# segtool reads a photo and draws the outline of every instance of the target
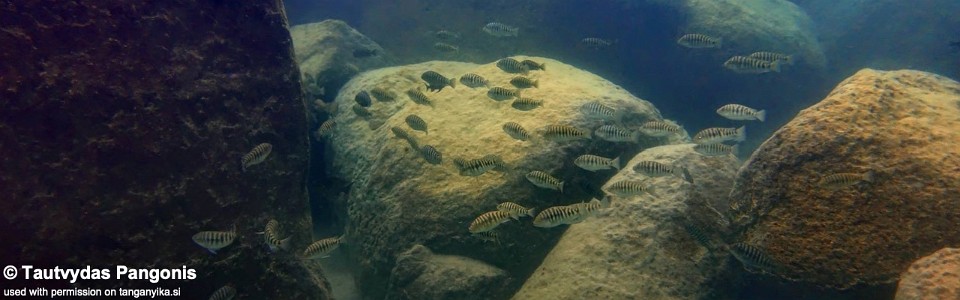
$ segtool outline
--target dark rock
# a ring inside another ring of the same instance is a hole
[[[315,267],[304,267],[288,253],[270,254],[259,234],[268,218],[277,218],[298,247],[311,241],[306,210],[305,170],[308,160],[305,108],[282,8],[275,1],[251,2],[173,0],[152,2],[128,1],[59,1],[55,4],[29,1],[9,1],[2,5],[0,21],[0,97],[4,102],[0,115],[0,195],[0,210],[4,212],[0,254],[8,264],[69,268],[89,266],[109,269],[116,279],[115,265],[122,264],[132,268],[191,268],[197,270],[196,280],[163,280],[155,285],[146,280],[80,280],[78,287],[182,288],[183,295],[193,299],[205,298],[222,285],[233,284],[242,298],[269,299],[329,299],[328,286]],[[204,230],[228,230],[237,226],[239,239],[213,256],[191,241],[191,235]],[[240,173],[239,158],[257,144],[272,143],[274,152],[262,163]],[[44,281],[45,288],[66,287],[69,281]],[[24,281],[23,287],[41,283]]]
[[[493,299],[504,298],[509,277],[505,271],[487,264],[483,262],[460,256],[435,254],[428,248],[422,245],[414,245],[411,249],[398,255],[396,265],[393,270],[389,289],[391,293],[387,295],[386,299]]]

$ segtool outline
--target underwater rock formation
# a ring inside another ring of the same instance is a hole
[[[684,12],[689,19],[686,30],[689,33],[706,33],[723,38],[723,48],[732,49],[741,55],[746,55],[758,51],[772,51],[793,54],[798,63],[821,69],[826,66],[826,57],[817,38],[812,21],[803,10],[787,0],[735,0],[725,1],[703,0],[650,0],[651,2],[674,6]]]
[[[327,299],[329,289],[318,269],[301,266],[288,252],[270,254],[259,233],[270,218],[276,218],[298,248],[311,240],[304,180],[308,154],[305,108],[282,7],[275,1],[248,2],[175,0],[154,2],[128,1],[59,1],[55,3],[10,0],[2,6],[0,96],[4,103],[0,115],[0,183],[2,221],[0,256],[9,264],[44,267],[110,269],[111,280],[82,280],[74,284],[64,280],[24,281],[22,286],[101,288],[180,288],[184,298],[205,299],[219,287],[232,284],[242,298]],[[196,269],[196,279],[151,281],[122,278],[113,268],[119,264],[138,269]],[[235,227],[238,239],[214,256],[190,240],[199,231],[228,231]],[[272,143],[272,155],[241,173],[240,158],[259,143]]]
[[[303,75],[304,88],[311,103],[322,96],[330,102],[338,90],[355,75],[364,71],[388,66],[392,60],[378,44],[354,29],[344,22],[339,20],[326,20],[321,22],[298,25],[290,28],[290,33],[293,41],[296,60]]]
[[[612,173],[593,173],[574,167],[573,158],[586,153],[609,156],[632,155],[641,147],[679,142],[687,136],[668,139],[642,138],[639,143],[611,143],[594,139],[559,143],[545,141],[539,131],[549,124],[568,124],[592,131],[603,124],[603,120],[587,119],[581,112],[581,105],[595,100],[614,107],[626,116],[622,122],[624,126],[639,126],[642,122],[660,118],[658,111],[648,102],[637,98],[621,88],[597,76],[554,60],[534,57],[515,57],[546,63],[546,71],[530,71],[529,76],[539,81],[539,88],[523,89],[521,96],[544,101],[542,106],[529,111],[516,110],[509,101],[495,101],[488,97],[486,88],[472,89],[459,82],[438,92],[427,92],[421,75],[430,69],[455,80],[467,72],[486,77],[491,86],[511,87],[509,81],[517,75],[504,72],[493,62],[482,65],[454,62],[431,62],[364,72],[344,86],[335,102],[342,107],[334,117],[337,125],[327,143],[335,175],[351,182],[346,211],[350,214],[345,248],[359,264],[358,284],[372,298],[382,297],[397,255],[416,244],[422,244],[437,252],[477,259],[507,271],[514,278],[525,278],[549,250],[560,231],[533,227],[528,218],[506,223],[497,228],[500,243],[488,242],[470,235],[467,225],[480,214],[494,209],[499,202],[508,201],[539,208],[585,201],[600,193],[596,190]],[[499,155],[506,164],[505,170],[474,176],[462,176],[453,162],[455,158],[477,159],[487,155]],[[350,108],[355,105],[354,95],[363,90],[371,91],[375,88],[394,94],[395,100],[385,101],[376,100],[369,109],[370,116],[362,117]],[[537,188],[523,177],[532,170],[542,170],[565,181],[563,193]],[[530,141],[515,140],[501,129],[506,122],[518,122],[534,136]],[[443,155],[440,165],[430,164],[412,145],[434,147]],[[412,130],[406,123],[407,115],[417,114],[428,125],[428,133]],[[421,88],[432,105],[420,105],[411,100],[405,91]],[[403,129],[417,141],[408,142],[394,135],[392,127]]]
[[[960,204],[956,191],[960,189],[960,119],[960,83],[937,75],[916,71],[880,71],[864,69],[839,84],[824,100],[802,111],[760,146],[739,172],[730,199],[743,240],[762,249],[777,266],[771,273],[790,279],[811,282],[819,285],[846,288],[858,283],[875,284],[895,281],[900,273],[921,254],[959,243]],[[865,174],[869,172],[872,180],[834,189],[818,184],[823,177],[839,173]]]
[[[721,270],[727,257],[716,223],[717,216],[707,205],[716,206],[725,204],[725,196],[733,182],[738,162],[734,157],[707,157],[694,152],[692,143],[649,148],[638,154],[615,176],[607,182],[606,187],[621,180],[640,180],[653,189],[653,194],[626,197],[614,197],[609,208],[603,209],[600,215],[571,226],[535,272],[525,283],[513,299],[701,299],[712,291],[706,287]],[[632,167],[645,160],[686,166],[695,182],[691,184],[678,177],[672,176],[649,178],[634,171]],[[699,241],[687,228],[694,228],[706,238]]]
[[[926,300],[949,299],[960,299],[960,249],[954,248],[944,248],[928,256],[922,258],[913,263],[907,271],[902,274],[897,291],[895,300]]]
[[[505,271],[476,260],[459,256],[434,254],[426,246],[416,245],[398,256],[396,265],[392,272],[389,289],[391,293],[385,299],[499,299],[505,297],[505,289],[508,285],[509,277]]]

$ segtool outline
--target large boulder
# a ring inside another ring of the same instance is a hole
[[[865,69],[842,82],[821,102],[802,111],[759,147],[740,171],[730,197],[742,240],[761,249],[775,264],[772,273],[790,279],[812,282],[818,285],[846,288],[858,283],[875,284],[893,282],[904,269],[922,253],[929,253],[946,246],[960,244],[960,232],[955,229],[960,220],[960,150],[960,83],[934,74],[915,71],[880,71]],[[866,174],[872,172],[872,182],[864,182],[838,189],[825,188],[818,183],[823,177],[839,173]]]
[[[66,1],[55,4],[26,1],[4,2],[0,89],[4,105],[0,117],[0,193],[4,194],[0,254],[9,264],[48,267],[109,269],[111,280],[49,281],[10,280],[14,286],[41,286],[47,288],[179,288],[185,298],[204,299],[221,286],[232,284],[242,298],[329,299],[329,288],[318,269],[302,264],[286,253],[270,254],[258,233],[270,218],[276,218],[299,247],[311,241],[304,178],[308,158],[305,108],[282,7],[276,2],[171,1],[153,2],[97,1]],[[116,264],[139,269],[195,269],[195,280],[134,280],[116,272]],[[239,238],[214,256],[190,240],[199,231],[235,229]],[[241,172],[240,158],[259,143],[272,143],[272,153],[264,162]]]
[[[290,28],[290,34],[293,41],[296,60],[303,75],[304,88],[309,100],[324,98],[330,101],[342,86],[354,76],[364,71],[388,66],[392,60],[388,54],[375,42],[354,29],[344,22],[339,20],[326,20],[321,22],[298,25]]]
[[[553,124],[567,124],[591,131],[604,121],[585,118],[580,108],[585,103],[596,101],[614,107],[624,114],[622,126],[638,126],[641,122],[662,118],[653,106],[600,77],[554,60],[534,57],[515,57],[520,60],[529,58],[546,64],[546,71],[531,71],[530,76],[538,80],[540,87],[522,90],[522,96],[543,100],[543,106],[530,111],[512,109],[510,101],[495,101],[488,98],[486,88],[471,89],[460,83],[437,92],[425,92],[433,103],[432,107],[413,103],[404,91],[425,87],[420,75],[429,69],[454,78],[469,72],[485,76],[492,86],[510,86],[509,80],[517,75],[505,73],[492,63],[482,65],[452,62],[430,62],[365,72],[344,86],[336,101],[342,107],[335,116],[336,128],[327,144],[332,148],[329,158],[338,177],[351,182],[346,208],[349,216],[347,239],[349,253],[360,265],[359,285],[372,297],[381,297],[397,255],[415,244],[422,244],[438,252],[482,260],[521,278],[531,272],[556,239],[558,232],[540,230],[517,222],[501,225],[499,245],[469,236],[467,225],[481,213],[494,209],[498,202],[512,201],[529,206],[542,207],[584,201],[595,195],[606,176],[591,174],[574,166],[571,160],[580,154],[589,153],[610,157],[635,154],[640,147],[675,142],[687,136],[664,139],[643,138],[639,143],[611,143],[595,139],[560,143],[545,141],[539,133],[540,128]],[[506,162],[507,170],[474,177],[460,175],[453,162],[454,158],[476,159],[488,155],[498,155]],[[395,94],[397,99],[389,102],[376,101],[370,108],[371,117],[360,117],[352,109],[357,92],[379,88]],[[403,128],[416,138],[419,146],[432,145],[443,154],[442,164],[428,164],[417,150],[391,132],[392,127]],[[563,193],[536,188],[523,177],[531,170],[543,170],[565,181]],[[514,140],[501,127],[508,121],[520,123],[534,136],[529,142]],[[428,123],[429,134],[411,130],[404,122],[409,114],[417,114]]]
[[[509,277],[505,271],[476,260],[459,256],[434,254],[430,249],[421,245],[416,245],[398,256],[396,266],[392,271],[388,299],[479,299],[506,298],[505,294],[509,281]]]
[[[944,248],[928,256],[922,258],[913,263],[901,276],[895,300],[928,300],[951,299],[960,299],[960,248]]]
[[[712,292],[707,286],[721,272],[727,257],[717,224],[716,206],[725,206],[726,192],[732,184],[738,163],[736,157],[706,157],[694,152],[692,144],[679,144],[646,149],[629,161],[619,173],[608,181],[605,186],[624,180],[645,180],[644,184],[653,189],[654,193],[626,198],[615,197],[608,208],[598,216],[570,226],[536,271],[525,283],[513,299],[701,299]],[[693,185],[675,176],[649,178],[633,170],[633,165],[646,160],[686,166],[694,180]],[[691,233],[700,234],[699,242]]]

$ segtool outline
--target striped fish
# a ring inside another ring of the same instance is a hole
[[[519,124],[514,122],[506,122],[502,127],[507,134],[513,138],[518,140],[525,141],[530,139],[530,135],[528,131]]]
[[[728,104],[717,109],[717,113],[722,116],[728,119],[733,120],[758,120],[762,122],[765,120],[765,110],[756,110],[746,106],[738,104]]]
[[[510,82],[514,87],[519,88],[529,88],[533,87],[535,88],[539,88],[539,80],[533,80],[529,78],[521,76],[518,76],[511,79]]]
[[[215,291],[209,298],[209,300],[230,300],[236,298],[237,292],[235,288],[229,285],[226,285]]]
[[[533,223],[535,227],[548,228],[566,224],[572,224],[581,219],[579,209],[579,207],[571,206],[553,206],[545,209],[535,216]]]
[[[434,49],[439,51],[442,52],[448,53],[457,52],[459,51],[459,48],[453,45],[446,43],[442,42],[438,42],[433,45]]]
[[[372,114],[367,108],[366,108],[360,105],[356,104],[352,106],[352,111],[358,116],[362,118],[367,118],[373,115]]]
[[[433,91],[440,92],[444,87],[449,86],[455,89],[456,81],[448,78],[434,71],[426,71],[421,75],[421,79],[426,82],[426,86],[428,91]]]
[[[600,170],[604,170],[612,168],[618,170],[620,169],[620,159],[619,157],[612,159],[594,155],[582,155],[578,157],[574,160],[574,164],[582,169],[595,172]]]
[[[729,247],[729,252],[747,268],[755,268],[763,270],[769,270],[774,266],[774,262],[768,257],[759,248],[740,242],[742,243],[736,243]]]
[[[464,85],[472,88],[485,87],[489,86],[488,80],[481,76],[476,74],[468,73],[461,76],[459,80]]]
[[[600,49],[605,48],[611,46],[613,42],[599,38],[593,37],[589,37],[581,40],[579,44],[589,48],[596,49]]]
[[[497,245],[500,245],[500,237],[498,231],[494,231],[490,230],[492,231],[480,232],[471,234],[472,237],[475,237],[483,241],[492,242]]]
[[[393,92],[380,87],[375,87],[368,92],[377,100],[381,102],[388,102],[392,101],[396,99],[396,94]]]
[[[623,197],[630,197],[643,194],[653,194],[652,188],[645,185],[641,181],[629,180],[621,180],[607,186],[605,191],[616,196]]]
[[[315,137],[318,141],[319,140],[331,134],[334,129],[335,129],[336,123],[333,119],[329,119],[322,123],[319,127],[315,133]]]
[[[536,186],[541,188],[557,190],[562,193],[563,181],[556,178],[545,172],[539,171],[532,171],[524,175],[530,182]]]
[[[511,26],[501,23],[496,22],[492,22],[485,25],[481,30],[492,36],[499,37],[504,37],[517,36],[519,31],[517,27]]]
[[[271,252],[276,252],[279,250],[288,250],[290,246],[290,243],[292,236],[289,236],[285,238],[281,238],[280,224],[277,220],[271,219],[267,223],[263,232],[266,244],[267,244]]]
[[[406,91],[407,96],[415,103],[420,105],[433,106],[431,101],[428,96],[423,93],[420,89],[414,89],[412,88]]]
[[[793,60],[791,55],[788,55],[780,53],[763,51],[759,51],[761,52],[756,52],[749,55],[747,57],[761,60],[769,62],[773,62],[776,61],[791,65],[793,64]]]
[[[214,254],[219,250],[230,245],[235,241],[237,234],[233,231],[202,231],[192,236],[192,240],[197,244]]]
[[[603,125],[597,129],[594,133],[594,135],[606,141],[613,142],[639,142],[640,135],[640,131],[634,132],[630,132],[629,130],[613,125]]]
[[[406,116],[405,120],[406,124],[412,129],[419,131],[425,132],[425,134],[428,134],[428,130],[427,123],[421,118],[414,114]]]
[[[511,218],[519,220],[520,216],[526,216],[535,217],[536,208],[527,208],[516,203],[512,202],[503,202],[497,205],[497,209],[501,211],[506,212],[509,214]]]
[[[438,165],[442,163],[442,154],[437,149],[430,145],[426,145],[421,148],[421,153],[426,161],[434,165]]]
[[[469,226],[469,232],[473,233],[486,232],[492,230],[501,224],[511,220],[511,216],[509,212],[495,210],[480,215],[471,222]]]
[[[535,99],[519,97],[514,100],[511,106],[516,109],[523,111],[529,111],[544,105],[543,104],[543,101]]]
[[[543,136],[547,139],[556,142],[573,141],[583,139],[590,139],[591,135],[589,131],[585,131],[575,127],[567,125],[549,125],[543,129]]]
[[[538,63],[532,60],[526,59],[528,60],[523,60],[521,63],[525,66],[526,66],[528,70],[545,70],[545,63]]]
[[[677,42],[680,45],[689,48],[722,48],[722,38],[717,38],[713,37],[703,34],[693,33],[695,34],[686,34],[679,38]]]
[[[830,190],[834,190],[855,185],[861,182],[873,182],[875,176],[873,171],[868,171],[863,173],[840,173],[828,175],[821,178],[818,183],[819,186]]]
[[[496,64],[498,68],[499,68],[505,72],[510,73],[520,73],[525,74],[529,71],[528,66],[512,58],[505,58],[498,60]]]
[[[261,163],[271,154],[273,146],[269,143],[262,143],[256,146],[241,158],[241,170],[244,171],[251,166]]]
[[[435,36],[440,39],[443,40],[449,40],[458,39],[460,38],[460,34],[446,30],[440,30],[436,32],[435,31]]]
[[[482,158],[457,162],[460,170],[460,174],[466,176],[472,176],[474,177],[479,176],[491,170],[500,169],[505,166],[503,162],[499,157],[493,155],[489,155]]]
[[[518,89],[514,90],[501,87],[493,87],[487,91],[487,96],[493,100],[502,101],[520,97],[520,90]]]
[[[639,161],[633,168],[634,171],[649,177],[659,177],[672,175],[692,183],[692,178],[687,169],[679,164],[672,166],[654,161]]]
[[[576,203],[571,205],[577,209],[578,213],[578,217],[572,223],[577,223],[581,222],[587,218],[594,216],[598,213],[601,208],[608,207],[610,203],[606,199],[603,201],[594,198],[591,201],[587,202]]]
[[[412,136],[409,132],[402,128],[394,126],[395,127],[391,127],[391,131],[393,132],[395,136],[404,140],[407,141],[410,146],[415,150],[420,150],[419,144],[416,138]]]
[[[663,137],[682,133],[682,128],[678,125],[662,121],[649,121],[641,125],[640,131],[644,134],[649,136],[658,137]]]
[[[580,108],[581,112],[587,117],[591,117],[610,120],[615,120],[617,112],[614,108],[600,103],[596,101],[592,101],[584,104]]]
[[[688,234],[696,241],[701,245],[709,250],[712,250],[712,244],[711,240],[707,235],[702,227],[696,225],[688,221],[682,221],[680,225],[681,225]]]
[[[311,259],[324,258],[329,257],[331,252],[338,248],[343,242],[343,236],[339,236],[337,237],[332,237],[323,239],[316,241],[311,244],[303,251],[302,258],[305,259]]]
[[[758,59],[740,56],[733,56],[724,63],[723,66],[728,69],[738,73],[753,74],[757,74],[771,72],[780,72],[780,66],[778,61],[769,62]]]
[[[368,107],[372,105],[372,99],[370,95],[367,91],[361,90],[360,92],[356,94],[354,99],[356,103],[363,107]]]
[[[745,127],[742,126],[738,128],[727,128],[715,127],[702,130],[696,134],[693,138],[694,143],[701,144],[712,144],[721,143],[729,141],[741,142],[745,140]]]
[[[705,156],[717,156],[732,155],[736,156],[738,151],[738,145],[733,145],[733,146],[722,144],[698,144],[693,147],[695,152]]]

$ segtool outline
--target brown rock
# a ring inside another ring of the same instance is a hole
[[[913,263],[907,271],[902,274],[897,291],[895,300],[960,300],[960,248],[944,248],[928,256],[922,258]]]
[[[914,71],[897,71],[885,72],[866,69],[845,80],[819,103],[802,111],[761,146],[740,171],[730,198],[743,233],[742,240],[760,248],[778,264],[774,274],[821,285],[846,288],[859,283],[875,284],[892,282],[918,255],[960,243],[960,232],[955,229],[960,221],[960,147],[960,84],[938,75]],[[873,170],[875,180],[836,190],[820,188],[816,183],[824,175],[848,172],[865,172]]]
[[[310,241],[305,188],[302,184],[308,157],[305,112],[285,19],[277,2],[187,1],[59,1],[55,4],[26,1],[7,1],[2,5],[0,23],[0,99],[4,99],[0,115],[0,208],[3,212],[0,253],[8,264],[31,264],[40,267],[82,268],[87,265],[110,270],[111,280],[79,281],[77,287],[181,288],[182,297],[205,300],[219,286],[233,284],[242,298],[269,299],[329,298],[325,281],[314,269],[292,262],[288,253],[269,254],[259,235],[268,218],[277,218],[299,246]],[[147,280],[120,279],[114,266],[120,264],[133,268],[196,269],[196,280],[161,280],[157,285]],[[194,232],[209,230],[229,230],[237,225],[239,239],[213,256],[190,240]],[[241,155],[260,143],[273,143],[273,155],[241,174],[239,163]],[[45,288],[68,287],[69,281],[44,281]],[[42,283],[23,281],[23,287]]]

